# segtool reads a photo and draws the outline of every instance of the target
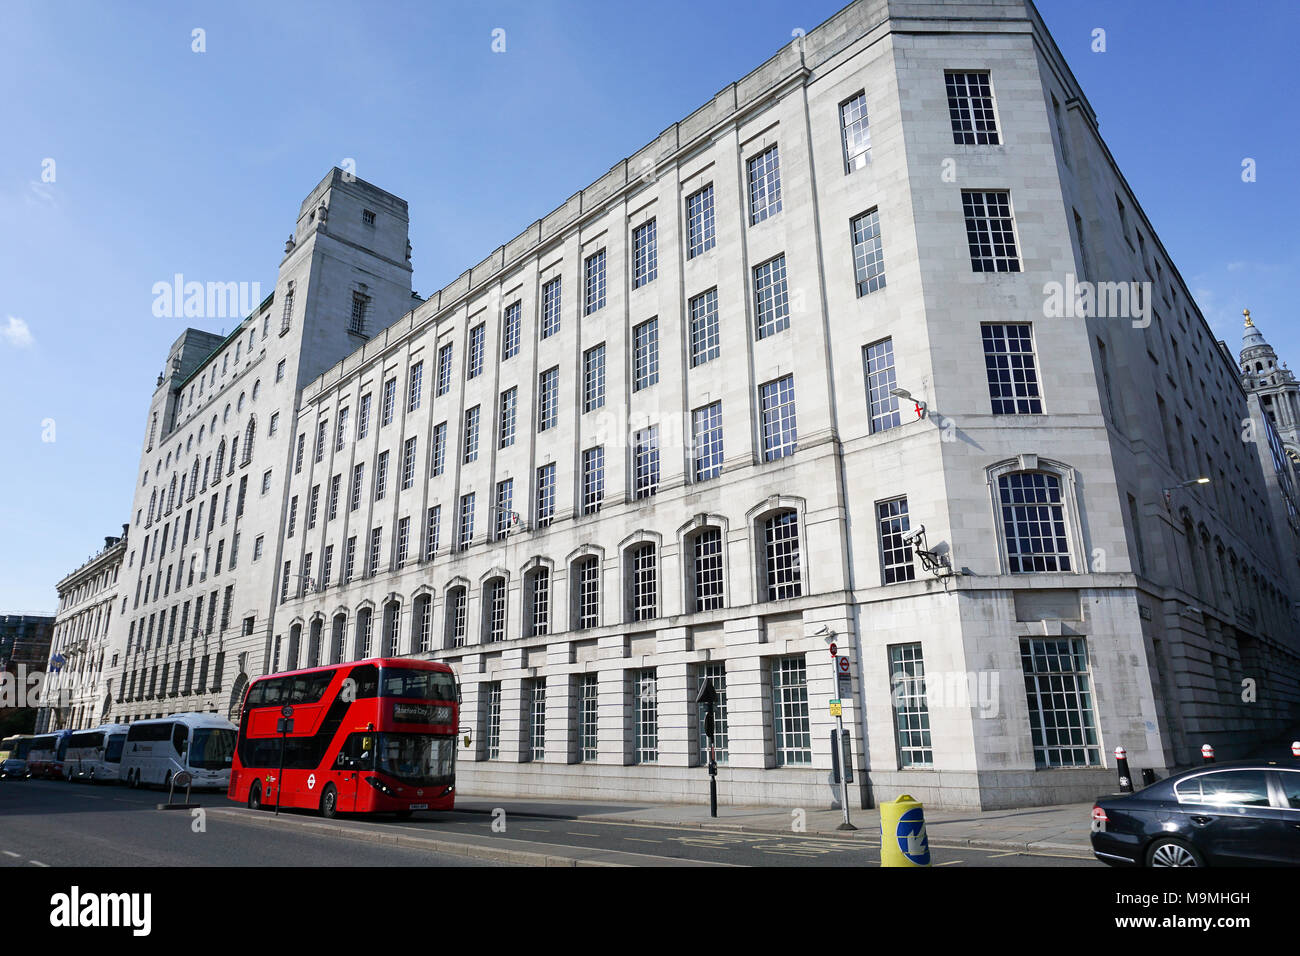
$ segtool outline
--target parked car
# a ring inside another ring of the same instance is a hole
[[[1091,842],[1096,858],[1113,866],[1263,866],[1300,865],[1300,760],[1257,760],[1204,765],[1172,776],[1130,794],[1114,794],[1098,798],[1093,808]]]

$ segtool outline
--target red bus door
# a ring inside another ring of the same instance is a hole
[[[351,733],[342,744],[335,765],[336,773],[332,775],[335,779],[338,792],[338,809],[343,812],[351,812],[357,810],[356,801],[361,773],[366,770],[373,769],[376,740],[376,734],[372,731]]]

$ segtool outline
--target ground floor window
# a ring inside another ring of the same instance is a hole
[[[897,754],[900,768],[933,767],[933,756],[922,650],[920,642],[889,646],[891,693],[895,722]]]
[[[596,674],[585,674],[580,677],[578,687],[578,712],[579,762],[595,761],[598,756],[598,686]]]
[[[802,655],[774,659],[772,666],[772,713],[774,725],[775,751],[778,766],[810,764],[812,755],[806,665]]]
[[[728,762],[728,737],[725,663],[720,661],[700,665],[698,669],[698,687],[702,687],[706,679],[712,681],[716,696],[714,712],[714,737],[715,759],[720,765]],[[702,703],[698,707],[698,720],[700,755],[701,765],[707,765],[709,760],[709,743],[705,733],[705,719],[707,708]]]
[[[501,685],[498,681],[487,685],[484,703],[485,735],[486,740],[487,760],[500,759],[501,700]]]
[[[634,757],[636,763],[652,763],[658,761],[658,720],[657,677],[656,670],[652,668],[634,672],[633,684],[635,728],[635,742]]]
[[[1100,766],[1100,753],[1093,706],[1086,643],[1083,638],[1033,638],[1021,640],[1021,652],[1035,762],[1038,767]]]

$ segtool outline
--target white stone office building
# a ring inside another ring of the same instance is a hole
[[[105,680],[114,667],[110,637],[119,593],[118,585],[127,551],[128,526],[124,526],[121,536],[105,536],[103,548],[57,584],[59,601],[54,623],[45,688],[49,703],[38,710],[36,729],[40,732],[65,729],[86,729],[105,722],[111,702],[107,699]]]
[[[974,3],[860,0],[794,42],[429,298],[411,299],[405,202],[335,169],[304,202],[272,296],[223,342],[192,331],[178,340],[151,409],[131,527],[150,542],[130,578],[116,716],[236,706],[244,681],[265,672],[385,653],[449,661],[464,684],[459,786],[470,793],[707,800],[696,689],[707,676],[722,690],[719,781],[723,801],[812,806],[832,803],[829,700],[837,695],[830,643],[851,659],[854,688],[843,704],[856,755],[855,803],[909,793],[937,806],[992,807],[1086,799],[1113,783],[1112,748],[1125,745],[1135,766],[1163,769],[1188,760],[1203,741],[1231,750],[1295,717],[1297,645],[1286,567],[1295,545],[1271,536],[1260,462],[1238,439],[1247,404],[1233,361],[1220,349],[1097,132],[1096,118],[1034,8],[1020,0]],[[1052,315],[1050,287],[1067,282],[1150,282],[1139,318]],[[1174,488],[1198,469],[1214,472],[1210,485]],[[1258,702],[1242,703],[1239,681],[1258,679]]]

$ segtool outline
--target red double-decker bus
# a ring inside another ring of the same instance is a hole
[[[459,687],[449,666],[433,661],[381,658],[265,676],[250,683],[243,706],[227,797],[256,809],[275,806],[315,809],[328,818],[340,813],[394,812],[404,817],[416,810],[450,810],[454,802],[456,739],[459,716]],[[276,729],[286,707],[292,708],[292,731],[285,736]]]

